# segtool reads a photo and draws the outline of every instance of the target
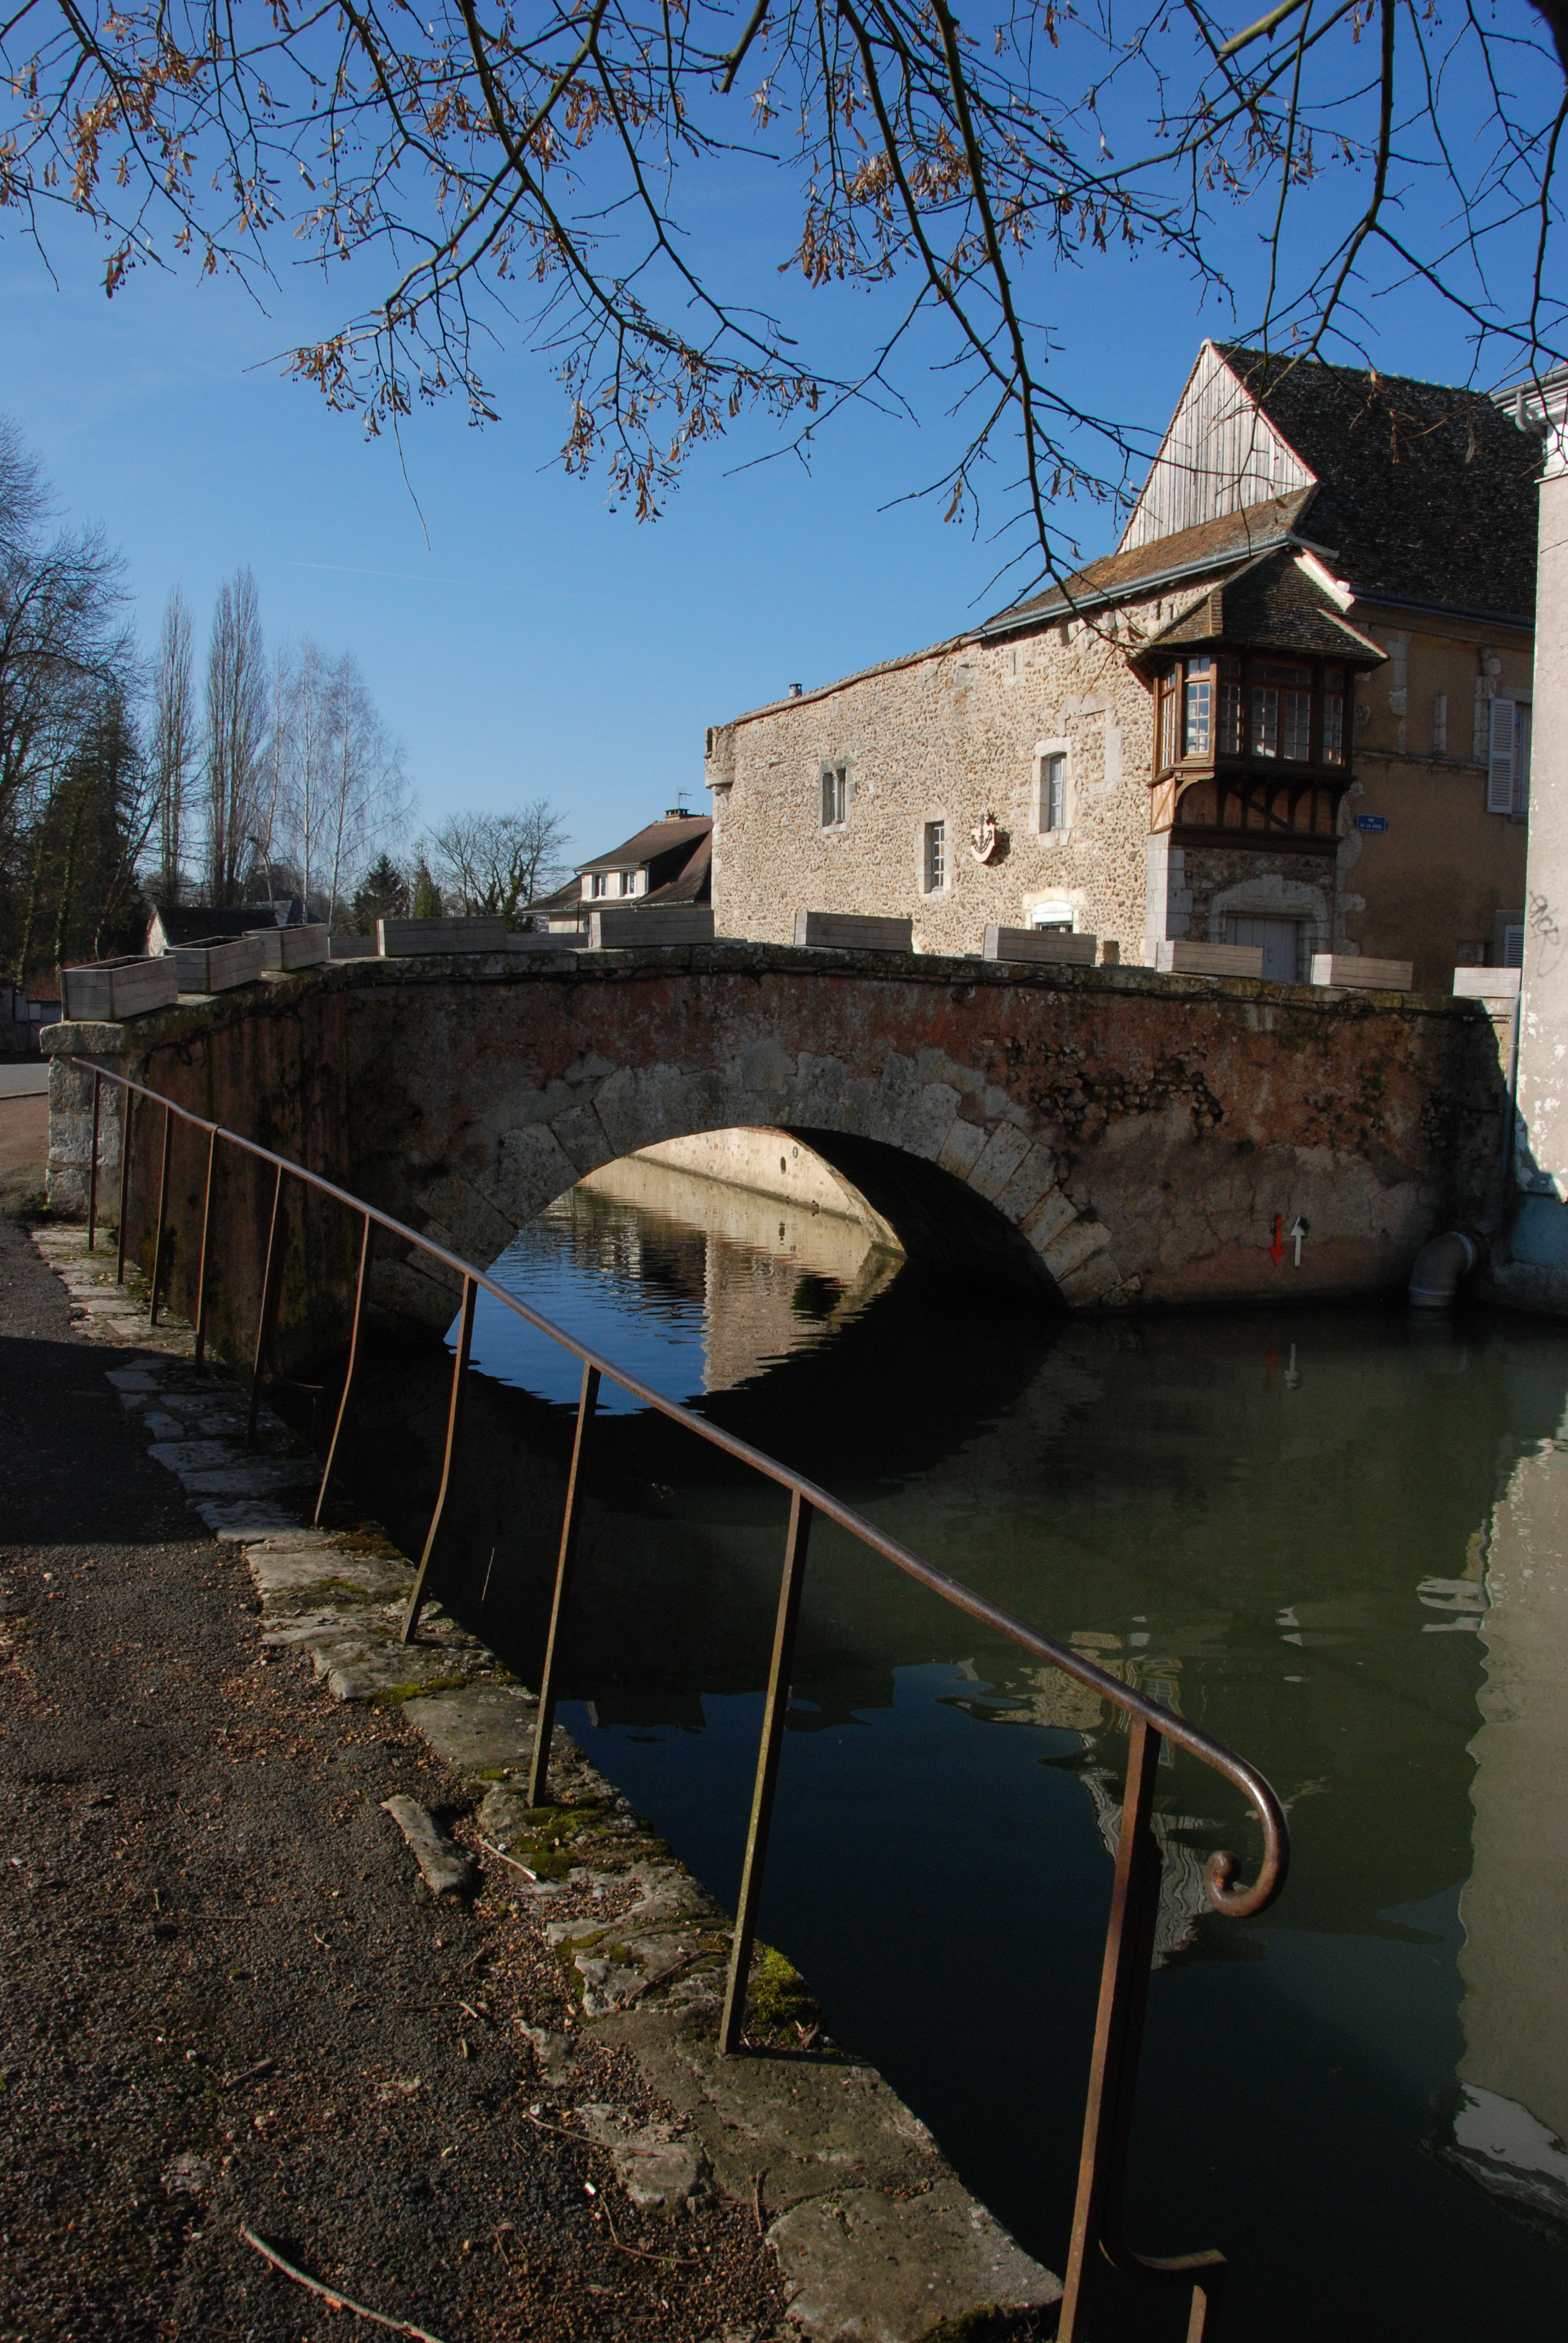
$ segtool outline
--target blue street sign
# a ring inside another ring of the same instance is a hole
[[[1372,814],[1360,814],[1355,817],[1355,827],[1358,831],[1378,833],[1386,832],[1388,826],[1387,817]]]

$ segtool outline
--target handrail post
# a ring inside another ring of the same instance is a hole
[[[446,1503],[461,1413],[467,1370],[470,1353],[477,1288],[472,1276],[464,1276],[459,1339],[455,1355],[441,1481],[426,1543],[403,1619],[399,1640],[404,1645],[414,1642],[424,1604],[429,1568]]]
[[[1186,2284],[1193,2288],[1187,2343],[1211,2343],[1215,2308],[1225,2267],[1221,2254],[1201,2253],[1162,2260],[1138,2256],[1126,2246],[1121,2227],[1121,2200],[1130,2142],[1159,1904],[1162,1856],[1151,1825],[1161,1735],[1140,1715],[1131,1718],[1127,1775],[1096,2025],[1071,2237],[1057,2333],[1058,2343],[1082,2343],[1087,2268],[1096,2249],[1126,2275],[1163,2284]]]
[[[363,1229],[347,1362],[343,1387],[313,1514],[313,1523],[318,1526],[357,1370],[363,1310],[366,1294],[373,1226],[368,1212],[363,1217]]]
[[[94,1079],[92,1129],[90,1160],[87,1238],[88,1252],[95,1251],[97,1204],[98,1156],[100,1139],[102,1074],[101,1070],[94,1069]]]
[[[528,1805],[534,1808],[547,1803],[549,1759],[556,1709],[555,1676],[559,1634],[570,1581],[574,1574],[580,1528],[588,1435],[595,1413],[600,1383],[599,1370],[585,1363],[577,1419],[549,1623],[538,1694],[535,1736],[528,1782]]]
[[[260,1311],[258,1319],[248,1411],[247,1442],[254,1445],[261,1400],[261,1376],[272,1348],[280,1295],[284,1247],[281,1238],[281,1211],[283,1171],[280,1165],[276,1173]]]
[[[116,1281],[119,1285],[124,1283],[131,1157],[131,1143],[134,1131],[136,1101],[135,1094],[127,1091],[122,1095],[121,1114],[121,1157]]]
[[[171,1108],[166,1104],[158,1192],[157,1219],[152,1272],[149,1312],[149,1326],[157,1324],[160,1283],[163,1265],[166,1206],[171,1155],[173,1117]]]
[[[205,1362],[206,1334],[207,1291],[213,1185],[217,1133],[215,1128],[209,1134],[204,1189],[195,1326],[194,1360],[198,1365]]]
[[[750,1816],[718,2047],[721,2055],[730,2055],[739,2048],[743,2030],[750,1963],[781,1753],[782,1736],[813,1509],[792,1489],[789,1519]]]

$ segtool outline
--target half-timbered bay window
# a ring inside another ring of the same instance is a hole
[[[1155,823],[1212,830],[1271,830],[1332,837],[1348,775],[1345,771],[1347,669],[1332,662],[1255,651],[1195,653],[1170,662],[1156,676],[1157,786],[1164,819]]]

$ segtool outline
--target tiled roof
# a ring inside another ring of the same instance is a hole
[[[1348,622],[1332,596],[1305,569],[1292,550],[1282,549],[1258,558],[1211,588],[1194,607],[1152,637],[1137,655],[1141,663],[1173,649],[1218,640],[1381,664],[1387,656],[1382,648]]]
[[[710,827],[675,878],[639,899],[642,905],[696,903],[709,900],[712,850]]]
[[[1311,508],[1311,537],[1333,551],[1335,570],[1364,596],[1530,619],[1534,608],[1541,442],[1481,392],[1229,347],[1221,354],[1320,483]]]
[[[1533,622],[1541,442],[1483,393],[1307,360],[1296,361],[1233,346],[1220,354],[1251,393],[1319,484],[1108,556],[987,622],[986,635],[1131,597],[1185,568],[1194,574],[1258,552],[1292,535],[1323,548],[1360,597]]]
[[[710,815],[694,815],[678,820],[664,820],[650,824],[612,851],[578,865],[578,873],[638,867],[682,847],[692,845],[710,832],[712,823]]]
[[[1161,580],[1184,571],[1195,575],[1247,558],[1287,539],[1317,491],[1309,488],[1270,499],[1180,532],[1101,558],[1055,586],[998,614],[980,631],[986,634],[1040,621],[1152,590]]]

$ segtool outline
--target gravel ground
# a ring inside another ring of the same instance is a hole
[[[104,1379],[133,1355],[85,1341],[69,1326],[65,1294],[12,1217],[0,1220],[0,2343],[53,2338],[229,2337],[262,2343],[340,2343],[359,2328],[268,2267],[238,2234],[246,2226],[312,2277],[446,2343],[499,2338],[750,2338],[774,2335],[782,2303],[775,2266],[749,2209],[718,2203],[678,2219],[634,2209],[572,2113],[578,2103],[658,2114],[628,2062],[583,2037],[575,2074],[551,2089],[522,2027],[576,2030],[559,1967],[493,1878],[468,1907],[431,1901],[380,1801],[405,1791],[473,1840],[454,1791],[395,1712],[341,1707],[311,1684],[307,1662],[261,1660],[249,1576],[237,1554],[210,1541]]]

